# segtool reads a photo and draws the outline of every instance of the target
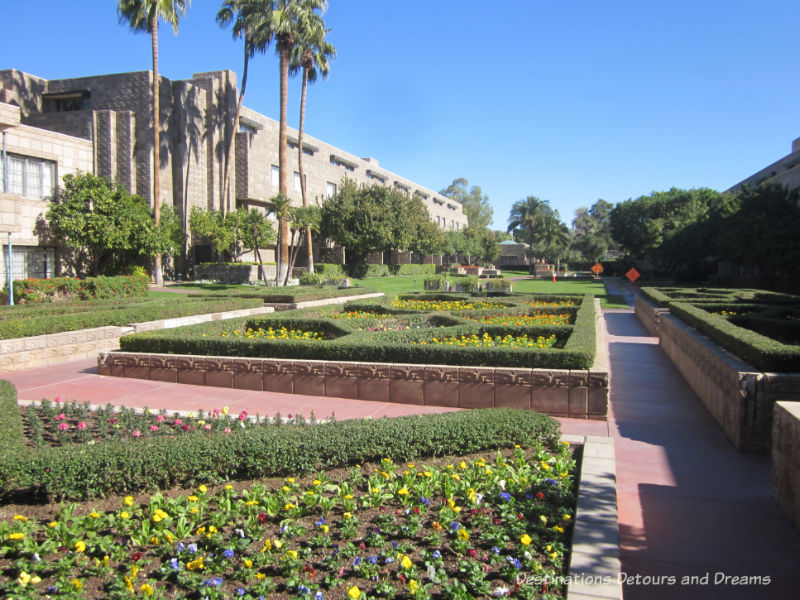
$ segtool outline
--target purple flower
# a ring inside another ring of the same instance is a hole
[[[551,478],[547,478],[549,479],[546,479],[546,483],[553,486],[558,485],[557,481]]]
[[[198,550],[197,545],[196,543],[190,543],[187,548],[188,551],[192,554],[196,554]]]
[[[430,507],[431,505],[431,500],[423,496],[420,497],[420,502],[426,506]]]
[[[179,542],[177,545],[177,551],[180,552],[184,551],[186,548],[186,547],[183,542]]]
[[[376,565],[378,561],[378,557],[374,555],[368,557],[368,561],[373,565]]]
[[[302,584],[298,585],[298,593],[306,594],[310,594],[311,590],[306,586]]]
[[[459,523],[456,521],[455,521],[451,523],[450,528],[451,531],[454,532],[458,531],[461,527],[460,523]]]
[[[234,551],[231,549],[226,549],[223,554],[224,558],[229,559],[229,560],[234,558]]]
[[[222,585],[223,581],[222,577],[214,577],[214,578],[203,580],[200,585],[201,587],[205,586],[212,587],[219,587]]]
[[[244,588],[240,587],[236,587],[234,591],[236,595],[240,596],[244,596],[246,592]]]
[[[353,567],[357,567],[361,564],[362,560],[360,557],[356,557],[353,561]]]
[[[439,550],[437,549],[432,553],[432,557],[435,559],[437,559],[441,558],[441,554]]]
[[[323,525],[326,524],[326,521],[324,517],[320,517],[315,523],[316,526],[318,527]]]
[[[504,492],[499,495],[501,500],[502,499],[504,502],[508,502],[511,500],[511,496],[509,493],[505,492]]]
[[[501,552],[500,548],[496,546],[494,546],[491,548],[491,552],[494,554],[500,554]]]
[[[324,600],[324,596],[322,592],[321,591],[317,591],[314,597],[314,600]]]
[[[172,569],[177,571],[181,569],[181,564],[178,558],[172,558],[169,563]]]

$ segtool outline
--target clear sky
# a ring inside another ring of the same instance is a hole
[[[329,79],[310,88],[306,132],[357,155],[376,157],[383,167],[438,191],[460,176],[481,187],[494,205],[494,227],[505,229],[511,204],[529,195],[549,200],[568,224],[579,206],[588,206],[599,198],[614,202],[672,187],[725,189],[789,153],[792,139],[800,136],[800,78],[797,41],[800,7],[798,0],[503,0],[495,2],[472,0],[331,0],[325,19],[338,54]],[[16,68],[48,79],[151,69],[150,38],[118,24],[115,0],[1,0],[0,68]],[[241,74],[241,44],[214,23],[222,0],[194,0],[176,36],[164,25],[160,31],[160,71],[166,78],[184,79],[197,72],[228,68]],[[273,47],[253,61],[244,104],[272,118],[278,118],[278,67]],[[297,127],[300,84],[296,79],[290,84],[290,125]]]

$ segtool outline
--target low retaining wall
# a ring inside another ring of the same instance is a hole
[[[382,297],[386,294],[382,292],[374,292],[365,294],[346,296],[342,296],[317,300],[304,301],[293,303],[281,303],[269,304],[279,311],[299,309],[330,305],[344,304],[353,301],[365,299]]]
[[[614,442],[611,438],[592,436],[562,436],[562,440],[570,443],[583,444],[576,515],[572,541],[567,597],[571,600],[593,600],[597,599],[622,600],[621,567],[619,540]]]
[[[773,415],[772,451],[771,455],[772,461],[771,467],[772,475],[772,494],[780,508],[788,517],[799,531],[800,529],[800,402],[776,402]]]
[[[659,337],[659,320],[661,315],[665,314],[669,314],[669,309],[655,306],[646,300],[641,294],[636,294],[634,301],[634,310],[635,314],[652,336]]]
[[[769,453],[771,449],[772,415],[774,405],[777,400],[800,400],[800,374],[763,373],[739,359],[691,327],[669,314],[661,314],[658,320],[660,345],[720,425],[737,450],[744,452]]]
[[[119,348],[119,338],[129,333],[170,328],[202,322],[270,313],[274,312],[274,307],[260,307],[248,309],[197,315],[139,323],[123,327],[109,326],[14,339],[0,340],[0,355],[3,359],[0,363],[0,371],[9,371],[44,366],[50,364],[96,356],[100,353]]]

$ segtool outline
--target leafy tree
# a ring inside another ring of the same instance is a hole
[[[569,248],[571,240],[567,226],[561,222],[558,211],[552,210],[548,210],[538,227],[537,231],[538,237],[536,246],[538,250],[548,261],[557,263],[557,268],[560,268],[560,262]]]
[[[328,63],[336,57],[336,51],[333,45],[325,39],[327,31],[321,18],[316,16],[313,11],[313,0],[308,5],[310,15],[314,17],[300,21],[301,27],[290,60],[290,73],[295,74],[302,69],[302,84],[299,127],[298,132],[298,169],[300,178],[302,202],[304,207],[308,206],[307,194],[303,163],[303,142],[307,92],[308,84],[316,82],[320,76],[324,79],[328,77],[330,67]],[[305,231],[305,239],[307,243],[307,259],[309,270],[313,273],[314,262],[311,226]],[[294,264],[293,258],[290,262],[289,272]]]
[[[171,211],[165,211],[165,219],[157,226],[147,202],[140,197],[132,195],[120,185],[112,184],[109,180],[86,173],[65,175],[59,202],[51,204],[46,214],[46,218],[53,236],[63,241],[64,245],[72,251],[71,268],[79,275],[99,275],[111,270],[118,272],[125,266],[138,264],[182,244],[179,221]]]
[[[358,186],[353,180],[345,179],[334,197],[324,201],[321,208],[321,234],[346,248],[349,264],[362,264],[369,253],[396,250],[409,250],[424,255],[438,252],[443,246],[442,232],[430,219],[424,203],[418,198],[413,198],[399,190],[376,184]]]
[[[153,203],[156,227],[160,224],[161,217],[160,180],[160,119],[159,86],[160,82],[158,64],[158,23],[160,18],[172,26],[173,30],[177,35],[179,21],[192,0],[119,0],[118,7],[118,15],[121,23],[127,23],[134,32],[146,32],[151,35],[152,47],[153,76],[152,99],[153,131],[153,184],[154,188]],[[156,254],[155,259],[155,279],[157,285],[163,285],[161,254]]]
[[[482,193],[480,186],[473,186],[468,189],[468,180],[465,178],[457,178],[446,188],[439,193],[460,203],[467,217],[469,226],[475,230],[479,231],[487,229],[493,218],[493,209],[489,201],[489,197]]]
[[[266,277],[263,266],[263,260],[260,249],[275,243],[275,231],[265,214],[253,207],[249,211],[241,207],[231,214],[235,236],[239,238],[244,249],[253,251],[259,265],[259,280],[266,282]]]
[[[311,204],[306,206],[295,207],[291,209],[290,230],[291,234],[290,251],[290,260],[284,285],[288,284],[288,279],[293,270],[297,256],[302,245],[305,243],[308,248],[312,248],[311,232],[319,232],[320,224],[320,208]]]
[[[600,198],[599,200],[589,208],[583,207],[578,208],[572,223],[574,240],[573,247],[581,253],[586,260],[596,261],[602,259],[614,245],[609,223],[610,213],[614,205]]]

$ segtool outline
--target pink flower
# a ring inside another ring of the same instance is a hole
[[[216,409],[213,409],[213,416],[215,417],[219,415],[220,414],[220,410],[218,408],[214,408]]]
[[[131,432],[132,437],[139,437],[142,435],[140,431],[137,429],[138,430],[133,430],[132,433]]]
[[[55,403],[57,404],[61,403],[62,399],[59,397],[55,397],[54,400]]]
[[[226,427],[224,431],[224,433],[229,434],[231,433],[231,429],[228,427]]]
[[[85,422],[80,422],[77,424],[77,428],[80,430],[81,430],[85,429],[87,425],[86,424]]]
[[[238,416],[238,420],[243,421],[247,418],[247,412],[242,410]]]
[[[189,427],[187,424],[183,424],[182,427],[183,430],[185,431],[189,431],[190,428]]]
[[[63,431],[69,429],[69,424],[65,422],[59,424],[58,428]]]
[[[159,430],[159,426],[157,425],[151,425],[149,426],[150,430],[154,432]]]
[[[288,419],[291,419],[295,416],[291,413],[290,412],[287,416]]]
[[[60,421],[66,419],[66,417],[64,413],[63,413],[56,415],[55,419],[56,421]]]
[[[205,430],[211,430],[212,427],[211,424],[206,424],[203,426]]]
[[[174,424],[176,425],[180,425],[184,422],[180,419],[175,419]]]
[[[117,423],[117,419],[113,418],[109,418],[111,419],[108,419],[109,424],[113,424]]]
[[[164,421],[164,416],[160,414],[156,417],[157,422],[161,423],[162,422]]]

